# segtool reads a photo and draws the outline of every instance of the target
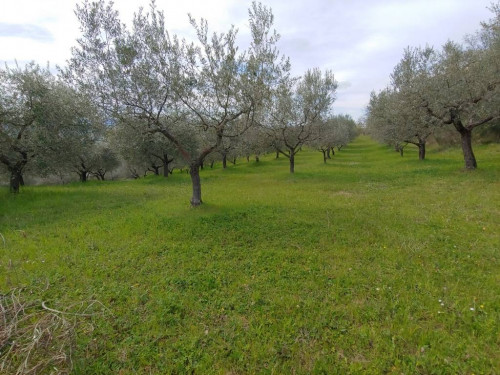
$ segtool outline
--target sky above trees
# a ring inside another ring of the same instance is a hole
[[[334,110],[337,114],[345,113],[357,118],[363,115],[370,98],[370,91],[383,89],[389,82],[389,76],[407,46],[441,46],[449,39],[460,42],[466,34],[473,33],[479,29],[479,23],[489,18],[491,14],[487,8],[491,2],[487,0],[354,0],[350,1],[302,0],[269,0],[261,2],[273,9],[276,29],[282,35],[278,45],[282,53],[291,58],[293,74],[300,75],[310,68],[332,69],[339,84]],[[53,68],[57,65],[65,65],[71,53],[70,49],[79,35],[79,26],[74,13],[77,1],[59,0],[17,0],[2,3],[0,15],[0,63],[14,64],[15,59],[22,65],[32,60],[43,65],[49,62]],[[208,20],[211,31],[226,31],[231,23],[240,29],[238,42],[244,49],[250,41],[248,26],[248,9],[252,0],[187,0],[183,1],[157,0],[157,8],[165,11],[167,26],[170,32],[189,39],[194,37],[187,13],[197,18],[203,17]],[[120,18],[128,23],[139,6],[148,7],[149,0],[115,0],[115,6],[120,12]]]

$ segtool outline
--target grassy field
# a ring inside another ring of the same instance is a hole
[[[74,374],[194,373],[199,374],[344,374],[348,373],[441,374],[500,374],[500,145],[476,146],[479,170],[465,172],[460,150],[428,150],[428,161],[418,162],[416,149],[407,150],[404,157],[362,136],[323,165],[321,152],[305,150],[297,155],[295,175],[289,175],[287,159],[265,156],[260,163],[241,161],[225,170],[219,167],[202,171],[203,207],[190,209],[190,176],[177,172],[168,179],[153,176],[136,181],[102,182],[24,188],[18,197],[0,189],[0,230],[6,242],[0,241],[0,291],[4,293],[15,287],[25,287],[36,298],[58,308],[83,301],[98,300],[109,310],[81,326],[73,356]]]

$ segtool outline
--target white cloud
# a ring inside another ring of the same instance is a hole
[[[378,33],[380,34],[374,34],[369,36],[365,39],[361,40],[357,45],[353,46],[356,52],[362,55],[368,54],[376,52],[381,52],[389,49],[395,45],[394,40],[391,36]]]
[[[0,23],[0,37],[24,38],[29,39],[37,40],[43,42],[49,42],[53,41],[53,37],[49,30],[43,27],[37,25],[29,24],[20,24]]]
[[[368,102],[370,91],[382,89],[389,83],[389,75],[401,57],[404,47],[429,44],[439,47],[448,39],[460,41],[466,33],[471,33],[478,29],[480,20],[488,19],[490,15],[486,8],[492,0],[310,0],[306,2],[302,0],[265,0],[265,4],[273,9],[276,29],[282,36],[279,46],[280,50],[291,59],[294,74],[300,75],[308,68],[332,69],[338,81],[343,83],[339,88],[335,107],[337,112],[344,110],[356,117],[363,113],[364,107]],[[74,12],[77,1],[61,0],[17,0],[1,2],[0,24],[34,25],[41,33],[19,35],[15,38],[4,36],[17,32],[13,29],[0,31],[0,62],[25,61],[34,60],[43,65],[49,60],[52,65],[63,64],[70,56],[70,50],[79,34],[79,27]],[[186,14],[190,12],[196,19],[206,18],[212,31],[226,31],[232,23],[240,29],[240,45],[245,46],[249,40],[247,12],[252,0],[156,0],[157,8],[164,11],[168,31],[192,38],[193,32]],[[133,14],[140,6],[149,9],[149,0],[115,0],[115,6],[120,12],[122,21],[130,23]],[[53,38],[42,38],[43,30]]]

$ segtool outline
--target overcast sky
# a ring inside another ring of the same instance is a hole
[[[301,75],[306,69],[316,67],[333,70],[339,85],[334,112],[351,114],[356,119],[363,115],[371,91],[383,89],[389,82],[389,75],[400,59],[405,47],[430,45],[438,48],[448,40],[462,41],[464,36],[479,29],[481,21],[489,19],[491,15],[487,8],[491,4],[490,0],[288,0],[266,0],[261,3],[271,7],[275,16],[275,27],[281,35],[279,46],[282,53],[290,57],[294,74]],[[32,60],[44,65],[63,65],[70,56],[70,50],[79,34],[79,27],[74,12],[76,0],[0,0],[0,63],[13,64],[16,59],[20,65]],[[169,31],[188,38],[192,34],[187,15],[191,13],[195,18],[207,18],[211,31],[225,31],[232,24],[238,27],[241,46],[249,40],[248,20],[248,10],[251,0],[156,0],[158,10],[164,10]],[[115,0],[115,7],[119,10],[122,21],[128,23],[139,6],[148,7],[149,0]]]

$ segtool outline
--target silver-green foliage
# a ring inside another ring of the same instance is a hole
[[[284,77],[274,89],[271,98],[267,103],[266,113],[260,117],[261,124],[266,130],[276,149],[290,160],[290,172],[294,174],[294,157],[299,151],[301,146],[312,139],[316,135],[319,122],[331,112],[331,106],[335,99],[337,84],[331,71],[322,72],[318,69],[307,70],[303,77],[297,78]]]
[[[23,185],[23,173],[30,167],[32,174],[44,174],[61,170],[66,168],[70,159],[80,150],[86,147],[94,138],[94,133],[99,132],[100,120],[98,114],[87,100],[77,92],[55,78],[50,72],[48,68],[44,69],[31,62],[23,68],[19,67],[0,69],[0,161],[10,174],[10,189],[14,192],[19,191],[19,185]]]
[[[278,36],[272,29],[273,17],[270,9],[254,2],[249,12],[249,21],[252,34],[252,43],[247,51],[239,52],[236,44],[237,30],[232,26],[227,32],[209,34],[207,20],[197,21],[190,17],[190,21],[197,35],[197,42],[190,43],[168,34],[163,13],[157,10],[152,1],[150,12],[145,13],[141,10],[134,15],[133,24],[130,30],[123,25],[111,3],[86,1],[76,9],[83,33],[75,48],[65,75],[68,80],[89,93],[93,93],[97,103],[120,124],[142,124],[141,133],[160,133],[175,146],[181,156],[190,167],[193,184],[192,205],[199,205],[201,201],[201,188],[198,171],[205,157],[215,150],[225,136],[235,136],[233,125],[236,120],[246,122],[245,130],[251,125],[254,111],[259,107],[268,91],[265,87],[272,82],[281,63],[286,64],[285,60],[278,61],[279,55],[275,47]],[[184,139],[178,137],[180,127],[190,136]]]
[[[479,126],[492,122],[500,117],[500,3],[491,6],[493,16],[489,21],[481,23],[481,29],[474,35],[467,37],[464,45],[449,41],[438,52],[430,48],[407,48],[401,61],[393,70],[391,86],[377,94],[373,93],[367,111],[367,125],[372,134],[381,141],[396,144],[406,143],[425,144],[425,139],[439,126],[451,125],[460,134],[466,169],[474,169],[477,165],[472,148],[472,131]]]

